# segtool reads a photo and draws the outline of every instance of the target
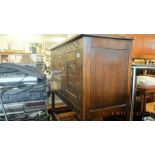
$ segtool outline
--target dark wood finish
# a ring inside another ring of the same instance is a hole
[[[80,120],[93,120],[100,117],[104,117],[103,110],[104,112],[109,111],[115,113],[124,111],[125,113],[129,112],[130,87],[131,71],[130,73],[131,57],[132,39],[130,38],[119,37],[106,35],[79,35],[66,42],[51,49],[52,55],[52,63],[53,81],[58,84],[57,94],[67,103],[71,104],[75,112]]]
[[[52,109],[56,108],[55,107],[55,93],[52,91],[51,95],[52,93]]]

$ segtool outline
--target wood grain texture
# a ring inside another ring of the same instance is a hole
[[[91,70],[90,66],[91,67],[90,61],[91,57],[90,59],[91,49],[91,38],[89,37],[85,37],[84,39],[84,43],[83,47],[84,45],[83,60],[83,120],[89,120],[90,118],[90,110],[91,94],[92,96],[91,91]]]
[[[133,45],[132,56],[134,58],[142,58],[149,57],[149,60],[151,56],[155,55],[155,34],[123,34],[120,36],[124,36],[133,37],[134,39]],[[153,58],[154,60],[154,57]]]
[[[122,104],[127,103],[128,95],[128,86],[127,84],[129,79],[128,74],[129,69],[128,71],[129,60],[128,62],[129,56],[129,52],[124,50],[120,51],[114,50],[99,49],[95,49],[91,52],[95,55],[92,56],[93,60],[92,59],[93,64],[91,66],[92,72],[91,81],[93,84],[91,88],[92,99],[90,100],[92,101],[91,108],[94,109],[102,108],[112,106],[118,105]]]

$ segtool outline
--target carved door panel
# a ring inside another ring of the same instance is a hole
[[[71,103],[75,105],[76,108],[81,109],[81,96],[82,80],[82,63],[80,61],[76,61],[76,60],[74,61],[67,61],[65,64],[66,75],[65,78],[65,96]]]
[[[57,50],[52,52],[52,57],[51,61],[52,61],[51,65],[52,71],[52,89],[56,90],[59,95],[63,96],[64,95],[64,91],[65,75],[65,69],[64,65],[63,54],[59,52],[61,50]]]
[[[64,97],[65,93],[65,71],[64,60],[61,65],[61,73],[60,78],[61,76],[61,95],[63,95]]]

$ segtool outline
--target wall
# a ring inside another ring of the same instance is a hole
[[[135,40],[134,41],[132,55],[132,57],[139,58],[144,58],[142,57],[146,58],[144,57],[149,58],[155,58],[155,34],[125,34],[125,36],[135,37],[134,38]]]

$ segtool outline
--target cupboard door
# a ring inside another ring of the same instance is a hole
[[[82,65],[81,61],[80,61],[74,60],[76,61],[66,61],[65,64],[65,69],[66,73],[65,78],[65,96],[76,108],[81,109],[81,99],[82,95],[81,97],[82,80]]]

